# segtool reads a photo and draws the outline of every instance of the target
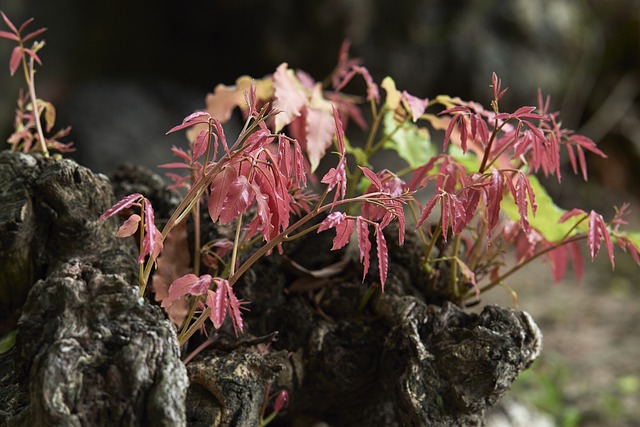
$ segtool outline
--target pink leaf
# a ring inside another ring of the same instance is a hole
[[[383,184],[375,173],[366,167],[358,166],[366,177],[373,185],[376,189],[376,191],[382,191],[383,189]]]
[[[384,292],[384,286],[387,278],[388,268],[388,251],[386,241],[382,229],[378,226],[376,226],[376,236],[377,250],[379,269],[380,281],[382,292]]]
[[[117,237],[128,237],[134,234],[138,229],[139,224],[141,220],[140,216],[136,214],[132,214],[121,226],[116,234]]]
[[[346,219],[346,215],[342,212],[332,212],[321,222],[317,232],[319,233],[321,232],[335,227]]]
[[[588,242],[592,259],[598,254],[602,240],[604,239],[609,256],[612,268],[615,266],[614,261],[613,244],[605,222],[601,215],[592,210],[589,216],[589,221]]]
[[[16,35],[9,32],[4,31],[0,31],[0,38],[3,38],[18,42],[19,42],[20,39]]]
[[[232,182],[229,188],[220,213],[219,220],[221,224],[226,224],[230,222],[246,211],[252,201],[253,193],[250,191],[251,187],[246,176],[240,175]]]
[[[209,214],[213,222],[217,221],[224,205],[224,202],[232,184],[236,179],[238,175],[236,169],[232,166],[227,166],[221,170],[217,176],[213,180],[211,186],[211,191],[208,200],[208,208]]]
[[[335,132],[336,125],[331,115],[326,111],[319,108],[315,108],[310,106],[307,111],[305,123],[306,137],[306,150],[311,166],[311,172],[316,170],[321,160],[325,155],[327,149],[331,146],[333,136]]]
[[[242,302],[238,300],[238,299],[233,292],[232,287],[225,280],[226,284],[226,289],[228,294],[229,302],[228,308],[228,312],[231,318],[233,327],[237,336],[238,331],[243,332],[244,326],[241,311],[242,305],[241,307]]]
[[[429,99],[421,99],[410,94],[403,90],[402,94],[402,98],[408,106],[411,113],[413,122],[415,122],[421,117],[429,103]]]
[[[209,140],[209,129],[204,129],[197,136],[193,146],[193,161],[199,159],[205,152],[207,148]]]
[[[487,187],[487,210],[488,232],[496,226],[498,222],[500,213],[500,206],[504,190],[504,178],[501,172],[497,170],[493,170],[489,184]]]
[[[38,64],[42,65],[42,63],[36,52],[30,49],[24,48],[24,52],[26,53],[34,59]]]
[[[47,31],[47,28],[41,28],[41,29],[34,31],[30,33],[26,36],[23,39],[23,43],[24,43],[30,40]]]
[[[142,195],[138,193],[134,193],[127,196],[122,199],[109,209],[103,214],[99,218],[99,220],[104,220],[114,215],[122,210],[132,206],[138,204],[140,199],[145,199]]]
[[[296,118],[300,116],[302,109],[308,105],[308,98],[304,90],[294,76],[289,72],[287,63],[283,63],[278,67],[273,75],[273,81],[274,95],[273,108],[281,112],[275,117],[275,133],[279,132],[282,128],[290,123]]]
[[[222,325],[226,316],[229,303],[229,299],[225,284],[227,280],[215,279],[216,285],[216,292],[210,292],[207,300],[207,304],[211,309],[210,318],[215,328],[219,329]],[[209,300],[209,296],[213,296],[212,301]]]
[[[4,13],[0,11],[2,18],[6,24],[13,32],[14,33],[19,33],[19,32],[15,26]]]
[[[354,222],[351,218],[343,221],[336,225],[336,235],[333,241],[333,245],[331,250],[337,250],[343,247],[348,244],[351,235],[354,229]]]
[[[360,256],[360,261],[363,266],[363,282],[365,278],[370,266],[370,255],[371,245],[369,237],[368,223],[364,220],[357,216],[356,222],[357,228],[358,245]]]
[[[212,278],[210,275],[206,274],[200,277],[189,273],[173,281],[169,288],[168,296],[162,301],[161,307],[165,308],[169,307],[174,302],[180,299],[184,295],[188,294],[196,296],[205,294],[211,285]]]
[[[19,67],[21,62],[22,54],[22,52],[20,46],[15,46],[12,52],[12,54],[10,60],[10,75],[13,76]]]
[[[289,397],[287,390],[283,390],[278,393],[274,406],[274,413],[279,413],[284,407],[288,405]]]

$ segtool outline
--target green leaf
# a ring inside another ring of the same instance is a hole
[[[428,162],[430,158],[437,154],[437,151],[431,140],[428,130],[417,126],[413,123],[408,121],[398,122],[394,117],[394,112],[390,110],[385,113],[383,120],[383,137],[389,139],[383,144],[384,148],[396,151],[400,158],[407,162],[410,167],[416,168]]]
[[[4,354],[11,350],[15,346],[17,333],[17,329],[14,329],[1,338],[0,339],[0,355]]]

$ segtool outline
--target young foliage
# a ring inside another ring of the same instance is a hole
[[[13,151],[21,151],[25,153],[42,152],[45,157],[49,155],[49,150],[56,150],[64,153],[75,151],[72,147],[73,143],[61,143],[60,139],[66,137],[70,132],[70,126],[51,134],[56,122],[56,110],[52,103],[38,98],[36,94],[35,77],[35,64],[43,65],[38,53],[44,46],[44,41],[35,41],[34,39],[44,33],[47,29],[43,28],[24,34],[28,26],[34,21],[32,17],[17,27],[13,23],[4,13],[0,11],[0,16],[10,31],[0,31],[0,37],[12,41],[18,44],[13,48],[9,63],[10,76],[13,76],[21,66],[27,88],[26,94],[21,89],[17,102],[14,123],[14,131],[8,139]],[[26,43],[34,40],[30,49]]]
[[[424,266],[430,281],[448,280],[451,300],[460,304],[499,284],[525,264],[541,256],[548,258],[555,281],[563,278],[570,260],[579,279],[583,266],[578,243],[585,240],[593,259],[604,241],[613,267],[613,241],[640,263],[638,234],[620,232],[625,208],[608,224],[599,213],[576,210],[566,212],[555,205],[533,173],[560,176],[560,152],[563,145],[574,171],[586,177],[585,151],[604,156],[591,140],[562,128],[557,113],[548,113],[549,104],[539,93],[537,107],[524,106],[511,113],[500,111],[499,102],[506,92],[498,76],[492,75],[493,98],[490,110],[477,103],[441,95],[430,101],[397,89],[391,77],[382,81],[385,97],[381,99],[378,85],[359,60],[350,58],[344,45],[327,89],[304,72],[290,69],[285,62],[272,75],[259,80],[241,76],[234,87],[219,85],[207,98],[207,110],[191,114],[168,132],[187,131],[189,150],[171,149],[181,161],[163,166],[188,172],[186,176],[171,172],[173,188],[182,189],[184,199],[160,232],[155,228],[151,204],[139,194],[126,197],[102,216],[106,217],[134,206],[140,208],[140,215],[132,214],[120,229],[119,236],[130,236],[141,227],[141,293],[150,277],[164,239],[191,214],[199,236],[199,203],[207,203],[208,220],[236,228],[233,240],[218,240],[194,246],[193,271],[173,278],[161,305],[166,308],[186,297],[192,302],[179,339],[184,343],[206,318],[219,330],[228,316],[236,333],[243,332],[242,302],[235,296],[234,284],[254,263],[289,241],[312,231],[335,233],[331,250],[339,250],[354,242],[363,271],[362,280],[378,281],[383,292],[391,267],[385,229],[393,220],[398,222],[398,244],[404,244],[405,208],[408,204],[425,246]],[[341,92],[356,75],[363,79],[372,116],[371,124],[366,124],[356,98]],[[382,150],[393,150],[408,165],[403,171],[373,170],[369,159]],[[229,144],[222,125],[239,106],[246,121],[235,142]],[[368,133],[362,146],[351,145],[344,134],[350,119]],[[333,144],[337,158],[321,178],[313,175]],[[501,253],[506,244],[515,247],[517,263],[505,271]],[[369,277],[373,245],[379,276]],[[415,193],[425,191],[428,195],[424,207],[416,200]],[[431,132],[442,133],[442,149],[432,141]],[[307,186],[310,181],[320,185],[320,191],[314,195]],[[257,245],[248,257],[239,258],[240,252]],[[446,267],[447,275],[434,272]],[[316,226],[312,219],[322,215]]]

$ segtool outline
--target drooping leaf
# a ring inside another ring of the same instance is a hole
[[[238,176],[236,168],[230,165],[222,169],[219,173],[213,180],[210,187],[211,189],[208,200],[208,209],[210,217],[213,222],[217,221],[224,205],[224,202],[233,182],[235,181]]]
[[[604,239],[612,267],[613,269],[615,267],[614,258],[614,250],[612,240],[602,215],[592,210],[589,215],[589,229],[587,237],[590,253],[593,260],[598,253],[603,239]]]
[[[351,219],[346,219],[335,226],[336,231],[336,235],[333,241],[333,244],[331,250],[337,250],[347,245],[352,234],[354,229],[354,221]]]
[[[402,95],[402,99],[408,108],[408,110],[411,114],[413,122],[416,122],[424,113],[428,105],[429,101],[428,99],[422,99],[414,96],[410,94],[403,90]]]
[[[230,222],[246,211],[250,204],[254,195],[251,190],[251,186],[246,176],[240,174],[230,185],[220,213],[219,220],[220,224],[226,224]]]
[[[134,234],[138,229],[139,224],[141,220],[140,216],[136,214],[132,214],[120,227],[116,234],[117,237],[128,237]]]
[[[377,225],[375,235],[376,233],[377,252],[379,268],[380,281],[382,292],[384,292],[384,286],[387,278],[388,270],[388,250],[385,238],[381,228]]]
[[[187,294],[197,296],[204,295],[210,287],[213,278],[210,275],[206,274],[199,277],[193,274],[189,273],[173,281],[169,288],[168,296],[162,301],[161,305],[164,309],[168,307],[183,296]]]
[[[16,46],[13,50],[10,59],[10,75],[13,76],[19,67],[21,62],[22,56],[22,51],[20,46]]]
[[[335,212],[331,212],[320,224],[317,232],[319,233],[327,230],[331,228],[335,228],[338,224],[342,223],[346,218],[346,213],[337,211]]]
[[[327,149],[331,146],[333,136],[335,132],[335,124],[331,113],[323,109],[314,107],[309,107],[306,116],[306,150],[311,166],[311,172],[315,172],[321,160],[325,155]]]
[[[371,243],[369,239],[369,233],[368,224],[365,220],[360,217],[357,217],[356,222],[357,233],[358,241],[358,245],[360,257],[360,261],[363,266],[363,282],[365,278],[370,266],[370,257]]]
[[[227,314],[229,302],[229,296],[225,285],[227,280],[219,279],[214,279],[216,284],[216,289],[213,293],[213,299],[212,304],[207,304],[211,307],[210,318],[215,328],[219,329],[222,325]]]
[[[238,331],[242,333],[244,329],[244,325],[241,311],[243,302],[239,300],[235,295],[231,286],[227,282],[226,287],[229,299],[228,312],[231,319],[234,331],[238,336]]]
[[[193,145],[193,161],[199,159],[206,151],[209,140],[209,130],[204,128],[198,135]]]
[[[288,63],[282,63],[276,70],[273,76],[274,99],[272,107],[280,112],[275,119],[275,133],[279,132],[284,127],[300,116],[302,111],[309,103],[307,95],[292,70],[288,70]]]

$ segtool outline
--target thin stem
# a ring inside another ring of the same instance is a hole
[[[35,88],[35,82],[34,78],[35,74],[34,66],[34,59],[32,56],[29,61],[29,77],[30,77],[27,81],[29,89],[30,96],[34,114],[34,118],[37,130],[40,148],[42,150],[44,157],[49,157],[49,153],[46,144],[46,142],[42,128],[42,125],[40,121],[40,115]],[[22,43],[20,43],[21,49],[22,51]]]
[[[479,293],[483,293],[493,288],[498,285],[502,282],[507,278],[518,271],[524,266],[528,264],[532,261],[547,253],[552,251],[564,245],[572,242],[576,242],[584,239],[588,236],[585,235],[579,235],[566,240],[564,240],[552,246],[546,248],[538,252],[529,258],[522,260],[509,270],[498,278],[488,284],[484,286],[479,289]]]
[[[186,318],[184,322],[183,321],[182,329],[178,337],[180,339],[183,337],[187,330],[189,325],[191,322],[195,314],[195,310],[197,309],[198,303],[200,296],[195,296],[197,297],[194,297],[192,302],[188,313]]]
[[[185,344],[189,339],[204,322],[209,315],[212,308],[207,307],[204,312],[200,315],[196,321],[179,340],[179,345],[181,346]]]
[[[453,252],[451,267],[450,271],[451,289],[453,297],[456,302],[460,299],[460,294],[458,284],[458,264],[457,260],[458,254],[459,249],[462,238],[459,233],[454,239]]]
[[[230,264],[230,268],[229,275],[233,277],[235,270],[236,266],[238,249],[243,216],[241,215],[237,218],[236,228],[234,242],[231,259]]]

